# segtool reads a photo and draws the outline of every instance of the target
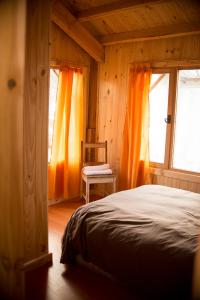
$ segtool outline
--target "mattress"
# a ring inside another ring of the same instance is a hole
[[[198,246],[198,236],[200,232],[200,195],[195,193],[190,192],[158,185],[147,185],[113,194],[105,198],[88,204],[78,208],[72,216],[67,226],[63,237],[62,248],[61,263],[74,264],[77,255],[81,255],[84,260],[95,265],[121,282],[130,287],[141,289],[151,292],[156,290],[167,295],[167,291],[180,293],[182,300],[184,295],[189,295],[191,287],[194,257],[196,251]]]

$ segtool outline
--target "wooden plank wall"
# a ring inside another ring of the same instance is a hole
[[[0,77],[1,94],[0,109],[0,156],[1,162],[0,191],[0,209],[1,213],[0,222],[0,299],[24,299],[24,271],[51,260],[51,256],[48,252],[47,207],[47,130],[48,108],[48,78],[49,60],[48,56],[49,20],[49,1],[32,0],[0,1],[0,31],[2,42],[0,46],[0,60],[1,64]]]
[[[55,24],[51,21],[50,28],[50,43],[49,41],[50,49],[50,62],[55,62],[63,64],[64,63],[71,63],[72,65],[79,66],[84,66],[89,67],[90,65],[90,56],[82,49]]]
[[[108,142],[108,160],[112,167],[118,173],[119,167],[122,138],[127,96],[128,74],[128,70],[131,63],[138,62],[166,62],[166,66],[170,61],[181,60],[187,61],[196,59],[200,60],[200,35],[196,36],[191,36],[159,40],[116,45],[106,47],[105,64],[99,64],[99,83],[98,102],[97,129],[98,133],[97,136],[100,141],[107,140]],[[199,187],[199,183],[194,184],[189,181],[185,183],[181,180],[163,176],[154,175],[154,183],[158,183],[166,185],[175,186],[192,190],[196,192],[200,192]]]
[[[194,177],[193,179],[191,178],[181,179],[177,173],[177,178],[172,177],[168,176],[160,175],[153,175],[153,184],[158,184],[181,189],[190,191],[198,193],[200,193],[200,178],[196,180]]]
[[[97,103],[97,91],[98,69],[98,65],[96,61],[91,58],[90,70],[89,85],[89,94],[88,105],[87,114],[88,112],[87,119],[87,131],[86,129],[87,134],[86,137],[88,142],[95,142],[96,140],[96,123]]]
[[[1,38],[0,49],[0,63],[1,67],[0,72],[0,88],[1,92],[0,109],[0,163],[1,167],[0,184],[0,210],[1,214],[0,219],[0,298],[13,296],[13,290],[16,295],[16,299],[19,299],[22,294],[24,283],[23,275],[20,271],[17,275],[15,269],[23,259],[24,251],[24,247],[23,200],[23,108],[23,85],[25,57],[25,34],[26,10],[25,1],[10,1],[0,1],[0,34]]]

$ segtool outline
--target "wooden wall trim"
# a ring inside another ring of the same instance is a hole
[[[200,68],[200,59],[195,59],[177,60],[171,59],[169,60],[159,61],[147,60],[137,61],[137,64],[143,64],[147,63],[151,65],[151,66],[156,72],[156,68],[158,72],[164,70],[167,72],[169,72],[173,69],[185,69]],[[132,62],[128,64],[129,68],[135,63],[133,62]]]
[[[151,173],[154,175],[163,176],[172,178],[176,179],[183,180],[195,183],[200,183],[200,175],[189,174],[187,173],[180,172],[169,170],[155,168],[151,168]]]
[[[59,68],[57,69],[64,67],[70,67],[75,68],[88,67],[88,64],[80,63],[77,62],[77,63],[71,61],[65,60],[54,59],[50,59],[50,67],[53,68]]]
[[[40,267],[46,264],[52,264],[53,260],[52,259],[52,253],[48,253],[43,255],[42,255],[34,259],[28,261],[21,265],[20,270],[21,268],[21,270],[26,272]]]
[[[173,60],[163,61],[157,62],[159,61],[154,61],[150,62],[152,68],[178,68],[182,69],[185,68],[200,67],[200,59],[195,59],[193,60],[187,59],[183,60]]]
[[[91,57],[90,71],[89,82],[90,82],[89,93],[88,105],[87,112],[87,122],[86,137],[86,141],[89,142],[96,142],[96,123],[97,103],[97,94],[98,82],[97,84],[98,78],[98,65],[95,60],[94,61]]]

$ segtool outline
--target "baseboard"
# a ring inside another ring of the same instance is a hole
[[[48,200],[48,206],[54,205],[60,203],[67,201],[66,199],[57,199],[59,200],[56,199],[54,200]]]
[[[80,201],[80,194],[76,196],[71,198],[65,199],[58,199],[48,200],[48,206],[54,205],[59,203],[66,202],[75,202]]]
[[[24,272],[28,271],[38,268],[44,265],[48,264],[52,265],[53,260],[52,259],[52,253],[46,253],[48,254],[41,255],[41,256],[36,258],[32,260],[30,260],[26,262],[21,266],[21,270],[26,271]]]

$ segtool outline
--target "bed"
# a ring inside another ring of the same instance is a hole
[[[164,186],[154,185],[146,185],[130,190],[119,192],[111,195],[103,199],[90,203],[78,208],[72,216],[67,226],[63,237],[62,248],[61,263],[68,264],[75,264],[77,256],[82,258],[84,262],[90,263],[109,274],[118,281],[125,284],[130,288],[147,291],[149,294],[156,292],[158,295],[163,294],[162,299],[164,299],[164,294],[169,300],[169,295],[173,295],[177,294],[176,299],[183,299],[189,297],[191,287],[194,257],[198,246],[198,236],[200,232],[200,195],[195,193],[190,192]]]

